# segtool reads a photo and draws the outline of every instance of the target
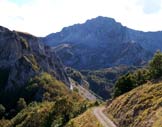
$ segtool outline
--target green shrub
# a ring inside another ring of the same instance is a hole
[[[22,110],[22,109],[26,108],[27,105],[25,100],[23,99],[25,98],[19,98],[18,102],[17,103],[17,107],[18,111]]]
[[[149,66],[150,73],[153,79],[154,78],[158,78],[162,76],[162,53],[159,51],[157,51],[154,56],[152,60],[150,61]]]
[[[24,55],[23,58],[32,65],[33,70],[38,71],[40,69],[39,65],[36,60],[36,59],[33,54],[28,54],[30,55]]]
[[[135,87],[135,82],[134,78],[131,74],[127,74],[123,76],[118,79],[115,84],[114,91],[114,95],[112,96],[117,97],[131,90]]]
[[[74,91],[78,93],[79,91],[75,86],[73,90]]]
[[[136,70],[136,71],[132,73],[126,74],[120,77],[116,82],[114,86],[113,93],[113,97],[117,97],[131,90],[136,87],[141,85],[147,82],[150,78],[150,73],[148,69],[140,69]]]
[[[27,40],[22,37],[20,37],[20,41],[23,49],[28,49],[29,47]]]

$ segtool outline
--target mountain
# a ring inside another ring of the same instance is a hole
[[[57,80],[61,81],[67,85],[68,87],[69,85],[69,81],[63,66],[61,62],[54,52],[48,46],[44,46],[40,39],[32,35],[20,32],[12,31],[8,29],[1,26],[0,29],[0,103],[6,105],[11,105],[8,103],[13,103],[8,100],[11,100],[16,100],[17,96],[19,96],[23,88],[27,86],[27,84],[34,76],[39,75],[45,72],[50,74],[56,78]],[[5,95],[8,93],[8,94],[12,95],[10,96]],[[16,92],[16,96],[11,96],[15,94]],[[6,104],[7,99],[8,101]]]
[[[52,46],[56,51],[61,59],[65,65],[78,69],[97,69],[110,67],[118,65],[131,65],[140,66],[146,64],[151,57],[152,57],[154,52],[158,49],[162,50],[162,31],[156,32],[145,32],[133,30],[128,28],[117,22],[113,19],[99,16],[99,17],[89,20],[82,24],[76,24],[72,26],[63,28],[61,32],[53,33],[43,38],[43,42],[47,45]]]
[[[70,90],[71,83],[62,64],[60,60],[55,53],[55,51],[48,46],[46,46],[42,43],[41,39],[32,35],[25,33],[15,31],[11,31],[8,29],[0,26],[0,127],[17,127],[15,126],[24,127],[49,127],[56,126],[61,127],[65,125],[69,120],[77,116],[82,113],[90,107],[96,104],[94,99],[94,102],[85,99],[79,95],[80,90]]]
[[[60,45],[52,49],[56,50],[57,53],[65,65],[68,66],[81,70],[84,69],[90,69],[95,70],[103,68],[106,68],[114,66],[123,65],[130,65],[138,66],[146,64],[146,63],[152,56],[152,54],[148,51],[144,50],[139,44],[135,43],[130,43],[116,44],[112,44],[112,43],[108,45],[110,46],[92,48],[92,47],[83,46],[82,44],[72,46],[70,45]]]
[[[111,104],[109,104],[105,111],[109,117],[110,118],[116,123],[118,127],[162,127],[162,100],[161,96],[162,90],[162,82],[156,83],[152,83],[150,82],[138,87],[127,93],[113,100]]]

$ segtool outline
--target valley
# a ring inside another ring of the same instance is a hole
[[[0,26],[0,127],[162,127],[162,58],[162,31],[154,32],[144,32],[131,29],[110,18],[100,16],[89,20],[84,23],[78,24],[63,28],[60,32],[50,34],[45,37],[39,37],[26,33],[13,30]]]

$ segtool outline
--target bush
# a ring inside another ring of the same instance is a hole
[[[78,93],[79,91],[75,86],[73,90],[74,91]]]
[[[20,41],[23,49],[28,49],[29,47],[27,40],[22,37],[20,37]]]
[[[18,102],[17,103],[17,107],[18,111],[22,110],[22,109],[26,108],[27,105],[25,100],[23,99],[25,98],[19,98]]]
[[[149,70],[145,69],[139,69],[134,72],[129,74],[124,75],[121,77],[116,81],[113,93],[113,97],[117,97],[131,90],[136,87],[141,85],[145,83],[150,79],[150,75]]]
[[[127,74],[123,76],[118,79],[115,84],[114,91],[114,95],[112,96],[117,97],[133,89],[134,88],[136,83],[134,78],[131,74]]]
[[[154,56],[152,60],[150,61],[149,66],[149,70],[152,78],[156,79],[157,78],[161,77],[162,75],[162,53],[159,51],[157,51]]]
[[[141,85],[145,83],[149,80],[150,80],[150,73],[148,69],[139,69],[133,73],[133,75],[135,79],[136,84],[137,86]]]

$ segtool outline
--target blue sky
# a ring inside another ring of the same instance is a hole
[[[44,36],[51,33],[60,31],[63,27],[71,25],[78,23],[82,23],[89,19],[99,16],[103,16],[110,17],[114,18],[116,21],[120,22],[124,25],[134,29],[146,31],[155,31],[162,30],[162,0],[0,0],[0,25],[7,27],[12,30],[15,30],[27,32],[33,34],[37,36]]]
[[[161,6],[162,2],[161,4],[162,1],[160,0],[141,0],[137,1],[140,7],[140,5],[141,5],[143,9],[143,12],[147,14],[150,14],[159,12],[161,10]]]

